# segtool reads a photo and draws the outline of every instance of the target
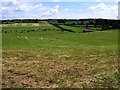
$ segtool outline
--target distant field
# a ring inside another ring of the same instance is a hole
[[[43,87],[44,88],[100,88],[102,87],[105,88],[117,88],[118,86],[118,34],[118,30],[98,31],[99,32],[85,33],[75,33],[58,31],[58,29],[54,29],[53,31],[52,29],[50,30],[43,31],[39,30],[37,32],[11,33],[3,33],[2,35],[3,61],[2,59],[3,67],[3,81],[2,86],[5,87],[19,88],[21,87],[25,88],[26,87],[39,88]],[[82,29],[72,28],[77,32],[78,32]],[[48,27],[56,28],[57,27],[51,26]],[[16,26],[14,30],[18,30]],[[29,27],[24,26],[28,29]],[[8,25],[7,27],[11,28]],[[42,26],[45,27],[47,26]],[[19,36],[20,38],[17,37]]]
[[[2,24],[3,27],[25,27],[38,26],[52,26],[48,23],[14,23],[12,24]]]
[[[23,31],[24,32],[34,30],[36,31],[41,30],[46,30],[47,29],[52,30],[56,29],[54,30],[59,30],[59,28],[57,28],[48,23],[16,23],[12,24],[5,24],[1,25],[2,27],[3,33],[4,31],[8,32],[12,32],[13,30],[13,32],[18,31],[19,32]]]
[[[79,27],[81,28],[77,27],[69,26],[64,25],[60,25],[62,28],[71,30],[75,32],[81,32],[86,28],[83,27]]]
[[[86,26],[81,25],[75,26],[77,27],[72,26],[62,25],[59,26],[65,29],[71,30],[77,33],[79,32],[80,33],[87,28],[84,27]],[[91,30],[98,31],[103,30],[100,28],[91,28]]]

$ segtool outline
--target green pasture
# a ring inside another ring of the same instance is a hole
[[[81,32],[86,29],[84,28],[86,27],[79,27],[81,28],[77,27],[69,26],[63,25],[61,25],[59,26],[65,29],[71,30],[75,32]]]
[[[59,31],[55,31],[56,30],[52,31],[47,31],[43,32],[45,31],[34,32],[26,33],[28,32],[22,33],[16,33],[10,34],[12,33],[3,33],[3,49],[38,49],[42,48],[46,49],[50,48],[49,49],[53,48],[55,49],[59,49],[59,47],[71,49],[74,48],[78,49],[81,48],[89,48],[93,47],[93,49],[101,47],[116,47],[118,42],[117,41],[117,31],[106,31],[90,33],[80,33],[82,34],[76,33],[65,32]],[[21,37],[23,36],[29,38],[27,39],[23,38]],[[18,40],[17,36],[20,36],[21,38],[19,39]],[[14,41],[14,43],[11,42]],[[42,37],[42,41],[41,39]],[[63,46],[65,47],[62,47]]]
[[[81,32],[87,28],[83,25],[70,26],[65,25],[61,25],[59,26],[65,29],[71,30],[75,32]],[[99,31],[103,29],[99,28],[95,28],[93,27],[89,29],[92,29],[90,30]]]
[[[29,30],[27,31],[32,30],[41,30],[48,29],[52,30],[50,29],[54,30],[52,29],[60,30],[58,28],[51,26],[32,26],[30,27],[2,27],[3,31],[9,31],[7,32],[12,31],[22,31],[20,30],[24,31]]]

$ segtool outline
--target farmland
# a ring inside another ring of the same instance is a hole
[[[3,30],[2,37],[2,50],[3,48],[2,55],[3,53],[2,60],[2,66],[3,66],[2,70],[3,77],[2,75],[3,80],[2,85],[5,88],[29,88],[27,87],[34,88],[118,88],[118,80],[119,76],[118,69],[118,30],[94,31],[96,32],[88,33],[80,33],[84,28],[73,27],[67,26],[66,27],[61,25],[61,27],[68,28],[75,30],[75,33],[64,31],[62,31],[58,28],[48,23],[38,23],[40,24],[34,23],[35,24],[29,23],[17,23],[13,24],[3,24],[2,29]],[[19,36],[21,38],[16,38]],[[27,37],[27,39],[24,38]]]
[[[60,25],[62,28],[66,29],[70,29],[75,32],[82,32],[85,28],[84,27],[82,28],[72,27],[72,26]]]
[[[80,25],[75,27],[76,26],[72,26],[62,25],[58,25],[61,27],[65,29],[72,30],[74,32],[78,33],[82,33],[84,29],[85,30],[86,29],[85,26]],[[96,31],[100,31],[102,29],[100,28],[93,28],[95,27],[91,28],[92,30]]]
[[[3,32],[7,32],[5,33],[9,32],[7,33],[12,32],[23,32],[21,31],[25,32],[29,32],[33,30],[35,31],[40,30],[45,30],[50,29],[48,30],[53,29],[51,30],[56,29],[57,30],[59,29],[55,27],[50,24],[46,23],[15,23],[13,24],[3,24],[2,26]]]

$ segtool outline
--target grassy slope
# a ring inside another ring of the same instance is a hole
[[[85,33],[74,33],[55,31],[37,31],[39,32],[21,33],[11,33],[3,34],[3,39],[2,37],[3,43],[3,87],[53,87],[51,88],[60,87],[72,87],[76,88],[83,87],[117,87],[117,81],[118,77],[117,76],[118,72],[116,66],[117,68],[117,53],[118,55],[117,48],[118,42],[117,38],[118,32],[116,31],[105,31],[101,32]],[[18,40],[17,38],[18,34],[20,36],[27,36],[29,40],[27,40],[23,38]],[[42,40],[40,39],[43,38]]]
[[[81,33],[83,34],[76,33],[72,33],[56,31],[38,31],[40,32],[20,33],[14,33],[10,34],[12,33],[3,34],[3,49],[33,49],[46,48],[50,48],[50,50],[53,46],[55,49],[59,49],[58,47],[66,46],[63,48],[69,48],[67,49],[74,48],[78,49],[81,48],[88,48],[93,47],[94,49],[94,47],[98,48],[103,47],[116,47],[117,43],[117,31],[105,31],[101,32],[87,33]],[[28,40],[24,39],[25,38],[18,39],[17,36],[27,36],[28,38]],[[11,42],[14,41],[14,43]],[[42,40],[40,39],[43,38]]]

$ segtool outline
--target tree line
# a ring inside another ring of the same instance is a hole
[[[41,22],[46,21],[51,24],[59,24],[57,25],[63,24],[72,26],[79,25],[87,25],[85,26],[89,25],[93,25],[97,27],[97,26],[101,26],[102,28],[102,30],[113,29],[120,29],[120,20],[105,19],[15,19],[11,20],[0,20],[1,25],[2,24],[6,24],[19,23],[43,23]]]

